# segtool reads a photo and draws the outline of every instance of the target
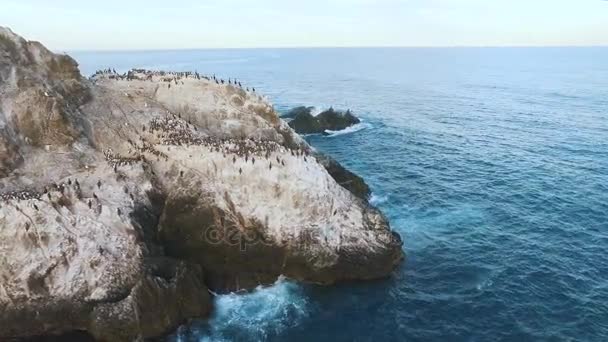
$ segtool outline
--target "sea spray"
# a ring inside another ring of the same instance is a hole
[[[384,203],[388,200],[388,195],[378,195],[374,193],[372,193],[372,194],[369,201],[372,205],[377,206]]]
[[[334,137],[338,136],[357,132],[371,127],[372,126],[368,123],[362,122],[361,123],[350,126],[342,130],[332,131],[334,130],[325,130],[325,137]]]
[[[168,341],[225,341],[268,340],[278,337],[286,330],[297,326],[301,320],[307,317],[309,313],[309,304],[301,286],[282,278],[271,286],[265,287],[260,286],[251,292],[243,294],[234,293],[216,296],[214,302],[214,313],[208,321],[195,323],[188,327],[183,326]]]

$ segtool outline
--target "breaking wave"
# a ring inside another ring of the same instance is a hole
[[[335,131],[331,130],[327,130],[325,131],[326,135],[324,136],[329,137],[333,137],[348,134],[354,133],[370,127],[371,127],[368,123],[362,122],[361,123],[353,125],[342,130]]]
[[[384,203],[388,200],[388,196],[386,195],[379,195],[372,193],[372,194],[369,201],[372,205],[376,206],[380,204]]]
[[[285,331],[298,325],[302,319],[308,317],[309,305],[300,285],[284,279],[279,279],[274,285],[267,287],[259,287],[250,293],[240,294],[233,293],[215,297],[213,314],[208,322],[199,322],[188,327],[182,326],[175,335],[171,337],[169,341],[181,342],[192,341],[258,341],[275,339]]]

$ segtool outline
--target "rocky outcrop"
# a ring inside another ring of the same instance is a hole
[[[246,289],[273,282],[280,274],[302,281],[329,284],[345,280],[370,279],[387,276],[402,258],[401,239],[392,232],[383,214],[336,182],[335,166],[317,160],[314,150],[282,121],[269,103],[254,93],[195,73],[172,73],[135,70],[121,76],[112,71],[100,72],[90,79],[81,78],[76,62],[66,56],[53,54],[38,43],[25,41],[4,27],[0,30],[0,339],[69,333],[109,341],[127,341],[159,336],[191,317],[204,317],[211,309],[208,287],[216,291]]]
[[[334,159],[326,155],[316,151],[315,155],[319,163],[324,166],[327,171],[336,182],[359,198],[367,201],[371,195],[371,190],[364,179],[350,171],[344,167]]]
[[[316,108],[312,107],[300,106],[291,109],[281,114],[280,117],[284,119],[293,119],[300,115],[312,115],[312,111]]]
[[[310,132],[309,127],[314,127],[314,133],[325,133],[327,129],[337,129],[335,130],[343,129],[351,125],[361,122],[348,111],[346,114],[337,112],[332,109],[321,113],[317,119],[311,114],[315,107],[308,107],[300,106],[292,109],[282,114],[281,117],[288,120],[299,119],[295,123],[289,122],[290,126],[301,133]],[[367,200],[371,194],[371,190],[362,178],[343,167],[342,165],[332,158],[320,152],[315,151],[315,156],[318,162],[325,167],[328,172],[336,182],[361,199]],[[342,122],[338,125],[333,123],[332,118]],[[325,126],[321,129],[322,121]]]
[[[320,134],[325,133],[328,131],[339,131],[359,123],[361,121],[348,110],[344,112],[337,111],[331,108],[315,116],[311,114],[313,107],[296,107],[283,115],[284,118],[291,118],[288,125],[299,134]]]
[[[97,339],[115,341],[155,336],[193,316],[204,316],[210,309],[210,295],[205,291],[203,271],[199,265],[168,257],[149,237],[156,226],[146,218],[146,210],[154,218],[155,199],[151,196],[155,191],[151,170],[142,161],[123,163],[105,156],[94,138],[94,134],[103,134],[110,139],[126,139],[120,132],[102,133],[91,127],[89,115],[102,119],[103,114],[83,111],[83,104],[93,101],[94,87],[80,76],[76,63],[70,57],[53,54],[38,43],[27,42],[6,29],[0,29],[0,90],[3,154],[1,169],[0,248],[0,338],[44,335],[74,331],[85,331]],[[117,121],[114,128],[126,123]]]

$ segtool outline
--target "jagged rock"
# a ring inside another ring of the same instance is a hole
[[[334,159],[317,151],[315,155],[318,162],[322,164],[335,181],[359,198],[366,200],[368,200],[371,194],[371,190],[364,180],[364,179],[345,168]]]
[[[299,106],[291,109],[285,113],[281,114],[281,118],[288,119],[292,119],[298,116],[299,115],[306,115],[311,114],[314,109],[314,107]]]
[[[401,239],[392,233],[383,214],[336,182],[315,156],[315,151],[280,119],[270,104],[254,93],[192,73],[173,73],[136,70],[120,75],[111,70],[96,73],[90,80],[80,76],[76,62],[66,56],[53,54],[38,43],[25,41],[6,28],[0,28],[0,265],[0,339],[81,333],[99,340],[126,341],[159,336],[185,320],[206,315],[211,308],[207,287],[220,291],[246,289],[273,282],[280,274],[305,281],[327,284],[354,279],[369,279],[387,276],[402,258]]]
[[[360,120],[356,117],[348,110],[344,112],[337,111],[331,108],[315,116],[313,116],[311,112],[314,107],[297,107],[286,113],[284,117],[289,117],[293,118],[288,125],[298,133],[303,134],[315,134],[324,133],[327,131],[337,131],[342,130],[356,124],[360,123]]]
[[[184,318],[205,316],[210,311],[210,295],[205,289],[203,274],[199,265],[195,265],[166,258],[157,258],[157,260],[149,261],[145,264],[149,268],[146,276],[133,287],[129,296],[117,302],[97,304],[93,310],[91,324],[87,329],[97,339],[105,341],[127,341],[139,338],[150,338],[159,336],[167,332],[167,327],[175,327],[182,322]]]

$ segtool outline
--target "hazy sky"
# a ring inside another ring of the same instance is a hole
[[[111,0],[99,1],[77,0],[0,0],[0,25],[7,26],[29,39],[38,40],[54,50],[95,49],[160,49],[183,48],[248,47],[351,46],[488,46],[551,45],[608,45],[608,1],[602,0],[295,0]]]

